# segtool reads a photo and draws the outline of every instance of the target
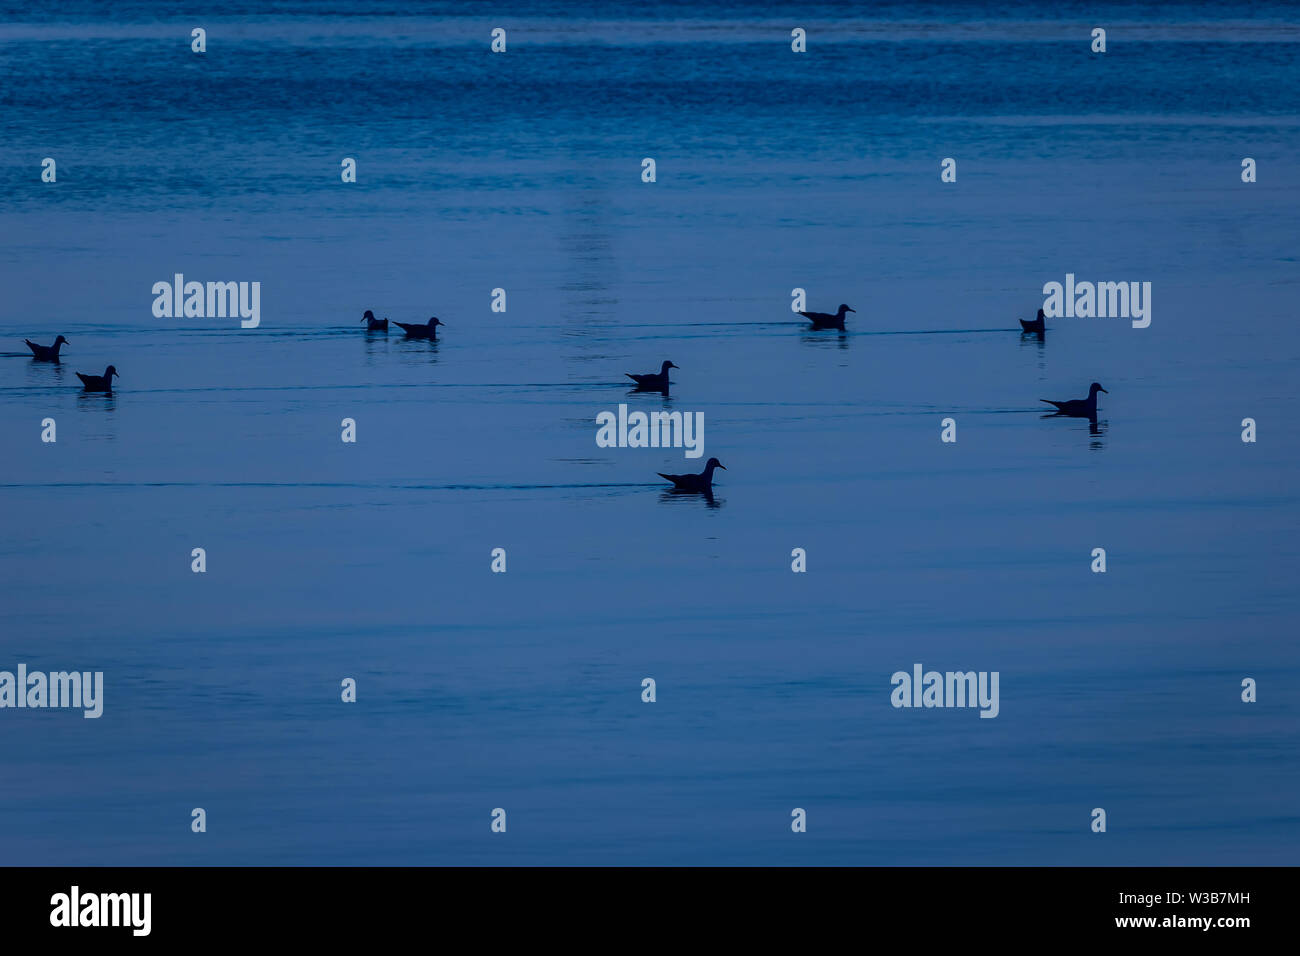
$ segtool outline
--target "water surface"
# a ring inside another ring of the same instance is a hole
[[[235,863],[1249,864],[1297,862],[1297,498],[1296,321],[1300,22],[1286,5],[1070,5],[1048,18],[1035,5],[887,4],[843,19],[836,5],[665,4],[627,14],[578,2],[462,15],[454,5],[390,5],[356,16],[292,2],[167,12],[143,3],[0,7],[0,327],[1,668],[103,670],[105,716],[21,709],[0,713],[0,860],[18,864]],[[705,452],[724,461],[714,501],[665,495],[656,473],[701,469],[679,451],[596,448],[594,416],[618,405],[705,413]],[[1153,321],[1058,319],[1041,343],[1016,331],[1068,271],[1082,279],[1152,281]],[[930,669],[1000,671],[1001,714],[891,708],[889,675],[918,661]],[[262,323],[153,317],[151,286],[173,276],[262,282]],[[411,323],[437,314],[448,324],[436,345],[363,332],[363,309]],[[1105,384],[1100,421],[1044,419],[1040,398],[1082,398],[1093,379]],[[789,305],[796,286],[817,310],[852,304],[848,334],[809,333]],[[628,393],[623,373],[655,370],[666,357],[680,366],[670,399]],[[74,375],[115,364],[123,376],[113,397],[81,395]],[[21,342],[69,337],[64,366],[32,364]],[[1087,52],[1092,25],[1110,30],[1104,57]],[[495,25],[510,30],[506,56],[487,52]],[[791,27],[808,29],[809,54],[790,53]],[[488,832],[493,807],[508,809],[508,835]],[[358,159],[359,183],[339,182],[342,157]],[[808,833],[789,833],[791,808],[808,809]],[[1105,837],[1087,829],[1096,806],[1111,815]],[[958,183],[939,182],[941,158],[958,159]],[[208,833],[189,832],[191,808],[207,809]],[[1107,574],[1089,573],[1092,548],[1108,550]],[[208,573],[190,573],[191,548],[207,549]],[[208,53],[189,52],[195,25],[208,29]],[[1258,160],[1259,182],[1239,181],[1243,156]],[[342,678],[358,680],[358,703],[339,702]],[[1239,701],[1243,677],[1259,682],[1259,703]],[[1259,442],[1241,443],[1241,418],[1258,420]],[[58,183],[40,183],[43,157],[57,158]],[[807,549],[808,574],[790,573],[794,547]],[[495,547],[508,550],[508,573],[489,573]],[[958,421],[957,444],[939,442],[944,417]],[[357,421],[357,444],[339,441],[341,419]],[[58,443],[40,443],[44,417],[57,420]],[[657,680],[658,702],[641,703],[642,678]],[[657,159],[658,182],[640,182],[645,156]],[[489,311],[496,287],[508,290],[508,312]]]

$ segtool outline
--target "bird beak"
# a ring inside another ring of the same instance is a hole
[[[1109,394],[1107,389],[1101,388],[1100,390],[1101,392]]]
[[[855,312],[857,311],[851,308],[850,308],[845,311],[857,313]]]
[[[717,466],[723,470],[727,470],[725,465],[720,464]]]

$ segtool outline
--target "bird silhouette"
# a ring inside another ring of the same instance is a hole
[[[1058,409],[1055,414],[1074,417],[1097,418],[1097,398],[1098,392],[1108,392],[1099,383],[1093,382],[1090,386],[1088,398],[1060,402],[1051,400],[1041,399],[1039,400],[1054,406]]]
[[[668,370],[680,368],[670,361],[664,360],[659,373],[647,373],[643,374],[625,373],[625,375],[634,381],[638,390],[645,390],[668,391],[670,386]]]
[[[1019,319],[1023,331],[1027,333],[1041,333],[1045,332],[1045,314],[1042,308],[1038,309],[1036,318],[1032,320]]]
[[[425,325],[413,324],[407,324],[399,322],[395,322],[405,333],[407,338],[436,340],[436,326],[446,324],[436,317],[431,317]]]
[[[389,322],[387,318],[382,319],[377,319],[371,310],[366,310],[363,316],[363,321],[367,323],[367,331],[388,331]]]
[[[80,372],[76,373],[83,383],[85,392],[112,392],[112,380],[114,376],[120,377],[114,366],[108,365],[103,376],[87,375]]]
[[[727,468],[714,456],[707,461],[704,471],[700,474],[671,475],[660,473],[656,473],[661,477],[673,483],[675,490],[700,493],[711,493],[713,474],[716,468]]]
[[[845,329],[845,312],[857,312],[846,304],[841,304],[836,314],[800,311],[799,314],[810,320],[814,329]]]
[[[56,363],[60,361],[59,351],[62,345],[67,344],[65,336],[59,335],[51,346],[43,346],[28,340],[24,340],[26,344],[31,350],[35,361],[48,361]]]

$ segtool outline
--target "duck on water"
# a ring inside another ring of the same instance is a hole
[[[446,324],[436,317],[431,317],[425,325],[409,324],[398,322],[394,323],[404,331],[407,338],[436,340],[436,326]]]
[[[112,380],[114,376],[120,377],[114,366],[108,365],[103,376],[89,375],[80,372],[76,373],[83,383],[85,392],[112,392]]]
[[[1049,418],[1057,415],[1073,417],[1083,417],[1095,419],[1097,415],[1097,396],[1099,392],[1109,393],[1099,383],[1093,382],[1090,386],[1088,398],[1082,399],[1059,401],[1040,399],[1040,401],[1053,405],[1058,410],[1054,413],[1050,413]]]
[[[813,329],[832,329],[845,330],[845,313],[857,311],[845,304],[841,304],[835,314],[802,311],[798,313],[811,321]]]
[[[25,339],[26,344],[32,352],[35,361],[46,361],[58,363],[60,359],[59,353],[61,346],[68,343],[63,335],[59,335],[51,346],[44,346]]]
[[[1038,309],[1036,318],[1032,320],[1019,319],[1023,333],[1034,333],[1043,334],[1045,331],[1045,316],[1044,309]]]
[[[636,383],[636,390],[643,391],[657,391],[668,392],[670,385],[668,369],[678,369],[680,368],[670,361],[666,360],[662,363],[660,373],[647,373],[643,374],[627,373],[624,374]]]
[[[673,475],[661,473],[656,473],[661,477],[671,482],[674,486],[674,491],[698,493],[711,493],[714,470],[718,468],[726,469],[715,456],[714,457],[709,459],[703,472],[699,474],[693,474]]]

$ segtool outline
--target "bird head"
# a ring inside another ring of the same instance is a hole
[[[431,317],[427,323],[429,327],[435,327],[439,325],[446,325],[441,320],[436,317]]]
[[[65,337],[60,334],[56,339],[54,343],[55,348],[61,344],[67,344],[67,341]]]
[[[673,362],[666,360],[662,363],[661,370],[661,374],[666,372],[669,368],[678,369],[680,370],[680,367],[676,366]]]
[[[1090,396],[1095,395],[1098,391],[1103,392],[1108,394],[1107,390],[1098,383],[1095,382],[1090,385]]]
[[[846,304],[841,304],[839,308],[839,312],[842,316],[846,312],[857,312]]]
[[[371,310],[365,310],[363,317],[363,321],[375,321],[375,316]]]
[[[111,365],[106,368],[105,377],[110,379],[115,376],[120,377],[115,367]]]
[[[706,464],[706,470],[717,468],[727,470],[716,457],[711,457]]]
[[[1035,317],[1039,320],[1045,320],[1045,314],[1043,309],[1039,308],[1037,311],[1037,316]]]

